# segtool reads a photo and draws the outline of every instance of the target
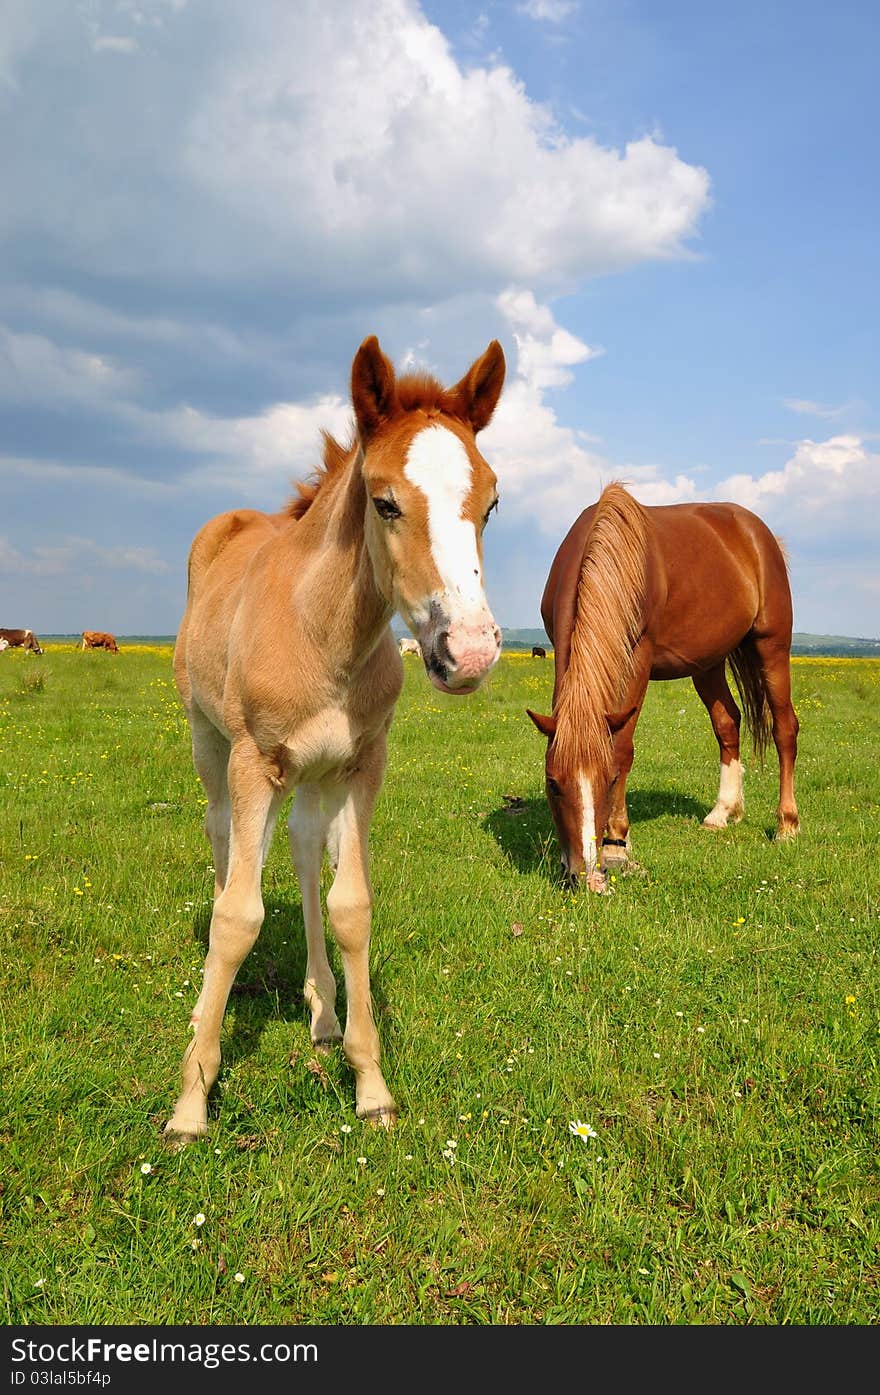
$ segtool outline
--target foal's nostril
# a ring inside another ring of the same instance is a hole
[[[435,654],[440,663],[446,667],[454,666],[454,661],[449,646],[449,630],[443,630],[437,634],[435,645]]]

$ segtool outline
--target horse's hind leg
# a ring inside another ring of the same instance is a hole
[[[199,1020],[193,1023],[194,1035],[183,1058],[181,1091],[164,1134],[173,1142],[188,1142],[207,1132],[207,1098],[220,1070],[220,1031],[231,987],[239,967],[258,937],[264,913],[260,884],[267,826],[273,818],[284,792],[270,780],[262,756],[248,738],[233,745],[228,766],[231,830],[228,872],[224,886],[214,904],[202,992],[199,999]]]
[[[796,760],[799,724],[791,699],[790,645],[770,636],[755,639],[755,647],[763,672],[768,703],[772,718],[772,734],[779,761],[780,791],[777,812],[777,837],[783,840],[795,836],[799,830],[799,818],[794,792],[794,769]]]
[[[338,812],[339,803],[322,796],[320,788],[312,783],[298,787],[288,822],[291,856],[299,881],[307,947],[307,963],[304,990],[305,1001],[311,1012],[311,1039],[316,1049],[326,1051],[343,1038],[335,1009],[336,982],[329,963],[320,900],[320,876],[330,819]]]
[[[205,831],[212,848],[215,876],[214,897],[215,901],[223,889],[227,877],[231,818],[227,773],[230,751],[229,742],[214,726],[198,707],[193,705],[189,711],[194,765],[207,795]]]
[[[706,827],[721,828],[740,821],[744,812],[743,767],[740,757],[740,734],[741,714],[731,693],[723,662],[710,670],[693,676],[693,684],[708,712],[719,747],[720,759],[719,791],[715,805],[702,821]]]

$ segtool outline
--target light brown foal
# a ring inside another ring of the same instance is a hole
[[[477,448],[474,436],[488,424],[502,389],[506,363],[495,340],[455,386],[446,390],[426,375],[398,378],[375,337],[369,337],[355,355],[350,379],[356,431],[347,450],[325,435],[324,466],[286,509],[274,515],[244,509],[222,514],[203,526],[191,546],[186,608],[175,647],[174,672],[191,727],[194,762],[208,797],[206,828],[215,859],[215,898],[202,989],[191,1018],[193,1035],[183,1059],[181,1092],[164,1132],[175,1143],[191,1141],[208,1131],[207,1101],[221,1061],[220,1030],[233,980],[263,924],[262,869],[281,802],[296,787],[289,823],[290,848],[300,886],[307,947],[305,993],[315,1048],[328,1050],[339,1040],[356,1079],[356,1114],[388,1126],[397,1112],[380,1067],[380,1045],[372,1013],[369,968],[372,895],[368,866],[368,829],[386,763],[386,736],[403,681],[402,661],[388,622],[397,610],[417,637],[430,681],[446,694],[472,693],[499,658],[501,637],[484,595],[481,536],[497,498],[496,476]],[[344,966],[347,1010],[344,1035],[335,1011],[336,985],[328,960],[318,883],[325,849],[336,872],[326,907]]]
[[[739,710],[727,683],[726,663],[734,674],[757,751],[762,754],[771,736],[777,749],[780,778],[777,837],[794,836],[800,827],[793,786],[799,724],[791,700],[790,660],[792,605],[786,562],[778,540],[755,514],[730,502],[644,507],[615,481],[578,517],[558,549],[548,576],[541,606],[542,620],[555,649],[555,680],[552,715],[528,714],[548,741],[545,758],[546,793],[559,838],[564,869],[573,882],[583,876],[591,890],[605,890],[603,868],[626,861],[631,846],[625,787],[634,757],[633,735],[649,681],[690,677],[707,710],[720,748],[719,797],[703,823],[717,829],[741,819],[744,807]]]

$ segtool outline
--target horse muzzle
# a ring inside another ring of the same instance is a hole
[[[420,638],[423,657],[430,680],[438,690],[454,695],[464,695],[475,691],[497,662],[501,651],[501,631],[487,612],[475,621],[453,622],[440,627],[433,627],[430,634]]]

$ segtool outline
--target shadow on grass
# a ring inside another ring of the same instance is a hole
[[[712,806],[697,801],[678,790],[663,790],[653,789],[647,790],[627,789],[626,801],[632,826],[670,815],[682,818],[691,818],[700,823]]]
[[[483,821],[510,862],[521,872],[541,872],[551,880],[562,881],[556,835],[546,798],[512,799],[508,795],[503,805],[490,812]],[[676,790],[627,790],[627,801],[634,837],[638,825],[667,815],[700,821],[708,811],[707,806]]]

